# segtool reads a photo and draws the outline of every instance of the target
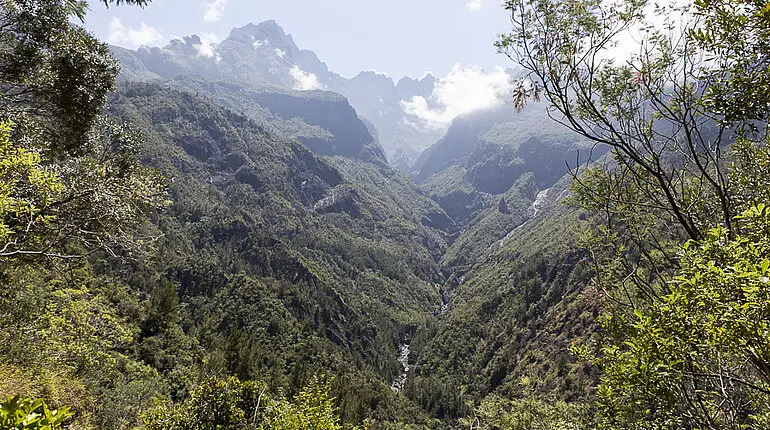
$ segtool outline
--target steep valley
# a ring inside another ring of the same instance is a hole
[[[214,384],[264,383],[258,398],[299,399],[319,384],[327,384],[341,424],[351,428],[365,422],[372,428],[455,428],[484,400],[549,397],[573,402],[590,397],[596,375],[569,355],[569,344],[583,342],[593,329],[597,306],[582,294],[588,278],[581,251],[572,236],[582,214],[566,204],[571,171],[602,153],[549,121],[542,106],[535,104],[518,113],[509,102],[456,117],[446,131],[416,126],[400,103],[413,97],[428,97],[438,84],[433,76],[398,81],[370,71],[348,80],[330,71],[313,52],[300,49],[274,21],[236,28],[215,49],[216,55],[201,55],[199,36],[176,39],[164,48],[109,48],[122,65],[116,89],[108,94],[104,111],[121,133],[88,131],[90,138],[107,145],[92,160],[96,177],[113,175],[124,180],[139,170],[161,184],[157,204],[132,203],[130,208],[150,216],[131,215],[132,229],[118,234],[132,239],[118,245],[68,244],[65,251],[84,255],[27,267],[26,261],[0,269],[0,279],[10,279],[22,286],[0,301],[4,321],[35,334],[32,340],[6,330],[0,340],[0,393],[47,396],[53,405],[71,404],[77,413],[77,428],[132,429],[180,413]],[[295,67],[313,74],[321,83],[315,88],[297,88]],[[130,196],[145,193],[142,182],[130,182],[119,189]],[[80,187],[74,168],[64,163],[60,171]],[[111,207],[93,218],[120,213]]]
[[[378,144],[343,98],[319,91],[247,90],[235,85],[182,77],[163,83],[127,83],[110,99],[110,113],[139,127],[148,139],[142,158],[169,178],[172,206],[154,222],[162,235],[156,257],[146,259],[125,282],[152,295],[154,278],[178,283],[182,332],[197,333],[213,371],[266,380],[272,386],[295,390],[313,374],[335,373],[343,422],[358,422],[367,417],[381,423],[394,420],[404,425],[438,419],[431,426],[449,425],[472,412],[467,404],[491,396],[556,395],[566,400],[583,399],[593,380],[590,372],[576,364],[567,347],[590,333],[596,309],[580,295],[587,279],[578,249],[569,239],[577,222],[577,213],[561,204],[569,182],[566,163],[587,147],[557,131],[521,132],[541,114],[530,110],[519,116],[508,107],[461,118],[425,155],[416,182],[437,166],[420,188],[410,178],[388,166]],[[168,377],[193,363],[176,362],[158,366]],[[144,360],[156,364],[165,349],[147,351]],[[521,391],[521,378],[533,380],[531,392]],[[158,342],[150,335],[142,344]]]
[[[674,3],[507,0],[495,10],[487,0],[372,2],[204,0],[4,0],[0,2],[0,430],[660,430],[669,429],[760,430],[770,428],[770,72],[768,3],[746,1]],[[269,17],[291,25],[294,37]]]

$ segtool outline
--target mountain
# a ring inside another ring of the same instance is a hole
[[[441,288],[442,311],[417,332],[412,344],[414,370],[404,389],[405,394],[432,415],[449,422],[475,413],[468,405],[522,398],[579,402],[589,398],[597,380],[594,371],[576,360],[569,350],[571,344],[583,344],[593,332],[598,305],[583,293],[592,273],[574,235],[584,214],[564,204],[572,178],[570,170],[600,157],[605,152],[550,121],[541,105],[531,104],[519,113],[509,106],[475,112],[455,119],[446,134],[419,157],[411,177],[455,221],[457,229],[439,263],[447,278]]]
[[[467,171],[466,179],[480,191],[497,194],[506,190],[521,173],[528,171],[534,172],[540,185],[551,185],[568,171],[568,164],[584,163],[588,155],[595,157],[602,154],[602,150],[592,151],[593,145],[548,118],[543,106],[533,102],[519,113],[510,105],[475,112],[456,118],[447,132],[439,141],[423,152],[413,167],[413,177],[417,183],[424,183],[436,175],[441,176],[448,168],[459,166]],[[577,159],[578,152],[585,158]]]
[[[161,81],[163,86],[196,93],[253,119],[280,135],[297,140],[319,155],[337,155],[356,158],[382,165],[387,164],[383,150],[379,144],[371,124],[359,117],[344,97],[338,94],[320,90],[306,91],[283,90],[272,87],[255,90],[251,90],[235,84],[208,80],[198,77],[180,76],[171,80]]]
[[[346,81],[333,90],[345,95],[360,114],[371,121],[379,131],[379,137],[386,149],[391,165],[404,172],[409,172],[422,151],[437,140],[441,134],[440,130],[425,129],[409,123],[414,120],[404,112],[401,102],[416,97],[429,97],[432,93],[437,79],[431,74],[427,74],[420,80],[404,77],[396,85],[390,77],[373,71],[365,71]]]
[[[114,86],[117,69],[108,47],[76,24],[87,2],[4,2],[0,66],[0,260],[0,402],[0,428],[145,429],[490,429],[767,428],[770,421],[768,308],[770,148],[757,140],[766,127],[744,127],[764,118],[768,97],[742,93],[741,106],[704,96],[761,82],[735,68],[712,71],[727,78],[684,96],[677,90],[693,86],[650,85],[649,76],[604,66],[600,75],[569,74],[567,88],[593,95],[578,106],[552,98],[549,109],[535,102],[518,111],[500,100],[511,88],[511,73],[458,66],[443,78],[394,79],[371,70],[347,79],[331,72],[313,52],[303,50],[273,21],[237,28],[221,43],[193,35],[170,42],[166,48],[112,49],[123,63],[122,83]],[[607,39],[593,37],[581,52],[537,50],[526,57],[551,75],[563,72],[563,59],[602,50]],[[547,119],[558,112],[580,115],[586,105],[593,114],[584,125],[616,150],[611,153]],[[521,37],[543,47],[537,24],[534,33],[501,38],[502,50]],[[109,31],[120,39],[136,34],[115,18]],[[663,62],[657,70],[676,71],[681,62]],[[735,51],[716,63],[733,65]],[[657,93],[673,87],[671,98]]]
[[[570,178],[565,177],[539,196],[529,209],[526,220],[474,261],[472,269],[450,279],[444,286],[445,306],[437,321],[423,328],[413,342],[415,369],[405,388],[407,395],[433,415],[449,421],[474,414],[467,405],[504,399],[517,399],[579,402],[589,400],[598,378],[595,370],[569,352],[572,345],[585,345],[595,329],[595,322],[601,303],[585,290],[592,275],[590,262],[576,242],[574,232],[584,214],[563,204]]]
[[[334,86],[332,81],[344,79],[328,71],[327,67],[310,51],[298,49],[291,36],[286,34],[274,21],[267,21],[257,25],[251,24],[238,28],[234,28],[226,39],[218,43],[205,43],[196,35],[171,40],[168,45],[162,48],[140,47],[136,52],[118,47],[112,47],[114,54],[123,66],[123,79],[136,79],[135,69],[145,69],[162,78],[171,78],[181,75],[194,75],[212,79],[223,79],[249,87],[274,86],[293,90],[297,82],[292,72],[293,67],[313,75],[317,80],[315,88]]]
[[[96,258],[97,274],[125,286],[147,309],[125,318],[133,324],[132,357],[152,369],[161,384],[136,377],[146,398],[185,399],[203,374],[265,380],[272,390],[295,394],[317,375],[335,376],[334,392],[343,423],[354,424],[368,418],[377,429],[393,425],[452,429],[457,418],[472,414],[466,402],[478,402],[492,395],[520,396],[517,384],[524,378],[556,371],[537,387],[538,393],[563,392],[565,401],[581,398],[593,375],[580,369],[561,347],[590,333],[591,308],[579,300],[585,283],[580,252],[569,235],[580,214],[561,206],[568,180],[566,163],[589,145],[543,122],[544,114],[535,104],[519,114],[507,106],[462,116],[419,160],[411,177],[388,165],[377,128],[338,93],[317,89],[303,91],[222,78],[215,65],[230,56],[224,49],[220,59],[198,56],[199,39],[190,39],[168,51],[154,50],[161,68],[125,52],[138,82],[124,82],[109,101],[109,114],[138,128],[143,133],[142,161],[167,177],[171,206],[152,217],[152,237],[157,238],[148,255],[129,264],[108,257]],[[428,91],[432,77],[394,83],[384,76],[367,72],[352,80],[363,87],[401,87],[411,92]],[[166,78],[157,72],[167,67],[182,72]],[[125,397],[132,386],[121,386],[115,395]],[[114,401],[127,409],[134,403]]]
[[[471,413],[464,401],[480,401],[491,395],[522,396],[520,381],[538,374],[533,389],[540,393],[561,393],[560,398],[570,401],[583,398],[594,376],[574,362],[565,347],[590,335],[594,311],[580,296],[588,277],[571,233],[581,214],[562,205],[569,181],[567,164],[593,147],[543,120],[545,112],[536,104],[517,114],[510,106],[476,112],[456,119],[445,135],[421,155],[411,178],[388,166],[368,121],[361,119],[342,95],[322,90],[301,91],[249,86],[202,77],[181,75],[155,84],[128,84],[112,99],[110,112],[145,129],[150,141],[144,158],[171,178],[173,207],[157,223],[164,236],[163,253],[139,273],[168,273],[180,286],[180,301],[194,305],[200,315],[183,313],[182,323],[198,333],[211,333],[204,349],[218,352],[222,336],[238,336],[237,353],[225,359],[223,366],[245,378],[270,376],[278,387],[304,378],[294,362],[311,373],[332,370],[347,383],[338,390],[346,423],[383,415],[385,408],[398,408],[397,415],[418,421],[430,416],[450,422]],[[402,362],[413,368],[397,393],[386,386],[402,372]],[[357,80],[370,80],[386,88],[393,83],[381,75],[366,73]],[[400,86],[420,87],[420,81],[401,81]],[[405,344],[412,353],[397,361]],[[150,282],[135,278],[136,289]],[[242,355],[255,350],[261,358]]]
[[[422,151],[440,137],[440,131],[423,129],[414,125],[400,104],[417,96],[427,97],[432,93],[436,80],[430,73],[419,80],[404,77],[396,85],[391,78],[375,72],[363,72],[349,80],[331,71],[312,51],[299,49],[291,36],[272,20],[233,29],[227,38],[218,43],[206,43],[195,35],[173,40],[163,48],[142,47],[134,51],[112,46],[112,51],[122,64],[121,81],[170,79],[185,75],[202,77],[208,80],[232,83],[257,92],[271,86],[286,90],[328,90],[344,95],[356,111],[377,129],[380,141],[391,164],[406,173]]]
[[[252,94],[254,101],[286,121],[298,118],[308,124],[322,128],[331,134],[332,139],[315,139],[303,136],[297,138],[315,153],[321,155],[340,156],[359,159],[376,163],[385,166],[387,162],[384,152],[370,132],[365,123],[361,120],[345,98],[335,93],[316,90],[303,92],[273,91],[263,91]]]
[[[211,44],[195,35],[173,41],[163,48],[112,49],[122,63],[122,83],[109,100],[107,114],[139,130],[145,141],[138,152],[143,164],[166,177],[170,205],[154,214],[143,232],[149,243],[141,258],[123,258],[122,250],[92,256],[89,269],[108,286],[97,290],[106,296],[100,306],[119,316],[127,334],[120,352],[125,359],[109,377],[96,383],[100,407],[96,420],[107,428],[127,415],[136,423],[138,411],[155,397],[172,404],[184,399],[209,375],[264,381],[272,392],[293,396],[322,375],[334,377],[333,392],[344,425],[370,421],[373,428],[451,428],[474,412],[466,405],[496,396],[521,397],[520,381],[537,376],[535,391],[570,401],[582,398],[593,378],[570,358],[562,347],[581,340],[592,331],[592,306],[580,300],[586,281],[581,252],[570,234],[582,214],[561,205],[569,180],[567,164],[592,146],[546,122],[544,109],[533,104],[518,114],[508,105],[462,115],[445,131],[420,129],[404,111],[401,101],[432,96],[438,82],[433,75],[397,81],[371,70],[347,79],[333,73],[310,51],[301,50],[274,21],[237,28],[222,42]]]
[[[542,105],[531,104],[519,113],[509,105],[475,112],[456,118],[443,138],[423,152],[413,168],[412,177],[431,198],[436,201],[455,222],[460,230],[440,262],[445,270],[462,272],[470,268],[491,246],[527,220],[540,193],[550,188],[572,169],[598,157],[606,151],[569,132],[562,126],[548,119]]]
[[[269,130],[252,119],[233,112],[195,94],[155,84],[129,83],[110,98],[109,113],[142,129],[147,142],[141,154],[146,165],[159,169],[168,179],[172,205],[153,221],[160,234],[155,254],[135,263],[135,267],[111,269],[134,289],[151,293],[158,278],[174,283],[181,305],[180,322],[186,333],[194,333],[214,364],[242,378],[265,378],[275,387],[292,387],[292,381],[303,381],[312,373],[337,372],[345,378],[358,378],[338,393],[349,406],[344,419],[356,423],[380,408],[395,408],[404,401],[387,386],[400,372],[397,344],[440,307],[439,283],[443,280],[436,262],[446,245],[440,224],[449,220],[436,203],[421,194],[408,178],[377,160],[372,162],[353,157],[315,155],[300,143]],[[144,362],[153,363],[167,378],[190,371],[191,362],[170,357],[180,353],[159,328],[148,328],[137,340]],[[310,92],[315,95],[305,106],[317,113],[330,110],[340,99]],[[286,94],[264,96],[282,103]],[[173,390],[187,390],[182,380]]]

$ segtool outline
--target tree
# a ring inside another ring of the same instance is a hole
[[[18,126],[17,133],[31,134],[46,141],[49,157],[78,154],[102,109],[108,92],[113,88],[114,79],[119,69],[118,63],[110,56],[108,47],[94,38],[84,29],[70,23],[71,18],[84,19],[87,3],[83,1],[63,0],[3,0],[0,6],[0,75],[0,109],[4,118],[13,120]]]
[[[739,208],[744,212],[733,220],[740,234],[731,236],[723,226],[712,228],[702,242],[689,241],[680,248],[680,269],[665,281],[665,293],[652,304],[636,307],[632,315],[612,309],[599,320],[604,334],[598,341],[598,353],[582,348],[576,352],[603,370],[604,374],[597,395],[604,428],[766,428],[770,403],[770,361],[768,321],[770,298],[767,287],[770,234],[770,216],[766,204],[770,199],[770,150],[739,139],[730,149],[730,174]]]
[[[609,337],[623,332],[622,342],[609,339],[602,343],[600,355],[594,360],[605,372],[597,394],[604,428],[688,428],[711,429],[766,428],[770,422],[770,292],[768,286],[770,259],[770,209],[762,203],[749,208],[735,221],[742,224],[742,235],[730,237],[724,227],[713,228],[701,244],[691,242],[683,249],[681,272],[669,282],[670,293],[663,297],[659,305],[643,311],[638,309],[635,316],[624,320],[625,316],[614,314],[606,315],[601,323]]]
[[[497,44],[525,71],[513,98],[519,108],[529,99],[547,99],[552,117],[583,136],[613,148],[613,158],[574,174],[573,201],[594,213],[585,242],[597,270],[593,286],[605,300],[605,312],[598,322],[603,331],[594,352],[582,347],[578,352],[605,372],[597,393],[601,428],[693,428],[708,429],[768,427],[768,348],[767,243],[770,238],[766,206],[768,181],[767,120],[770,107],[770,58],[767,54],[770,26],[770,8],[760,2],[696,0],[692,5],[657,5],[644,0],[592,1],[511,0],[506,2],[515,29]],[[634,46],[634,55],[624,57],[619,50],[623,42]]]
[[[84,257],[100,249],[124,256],[145,246],[135,231],[147,222],[147,214],[166,203],[165,182],[157,171],[143,167],[137,158],[142,138],[133,128],[104,116],[106,96],[113,88],[118,66],[106,46],[73,22],[84,18],[88,2],[76,0],[0,0],[0,281],[0,373],[16,375],[21,383],[9,382],[12,391],[72,405],[77,426],[109,422],[92,397],[108,384],[121,387],[133,384],[134,402],[140,403],[143,396],[155,389],[136,379],[156,380],[153,371],[123,354],[134,337],[132,328],[114,300],[125,291],[118,285],[111,285],[100,292],[90,288],[99,283]],[[69,414],[64,408],[54,414],[40,401],[14,399],[3,404],[0,428],[59,428]],[[132,403],[127,402],[109,413],[131,415]],[[113,1],[104,4],[148,4],[143,0]],[[125,377],[117,382],[115,374]]]
[[[42,207],[48,205],[59,197],[63,189],[63,185],[58,177],[42,165],[39,153],[13,145],[10,138],[12,127],[10,123],[0,124],[0,183],[0,241],[3,245],[0,254],[6,254],[14,241],[14,236],[27,227],[9,220],[13,218],[29,220],[42,211]],[[52,220],[48,217],[39,217],[38,222],[44,225]]]
[[[110,4],[113,3],[117,5],[125,4],[132,5],[137,5],[141,7],[145,7],[147,5],[152,1],[150,0],[102,0],[105,5],[105,6],[109,7]]]
[[[519,400],[507,400],[493,394],[484,399],[475,411],[473,416],[460,420],[461,424],[472,430],[503,429],[512,430],[582,430],[591,428],[590,411],[587,405],[562,402],[564,401],[549,402],[538,400],[532,392],[529,397]]]
[[[695,0],[694,11],[701,21],[702,25],[690,34],[700,48],[708,54],[708,60],[712,62],[711,66],[705,70],[703,102],[705,106],[725,123],[745,123],[757,120],[762,121],[766,120],[770,109],[770,73],[768,69],[770,58],[767,54],[770,44],[770,10],[765,3],[739,0],[718,1],[714,0]]]
[[[0,262],[33,257],[77,257],[116,244],[129,245],[134,228],[144,221],[148,212],[165,203],[164,181],[156,171],[142,167],[137,158],[141,137],[130,126],[112,121],[102,115],[107,95],[113,88],[118,66],[105,44],[99,42],[82,28],[71,23],[72,18],[83,18],[87,5],[85,1],[59,0],[4,0],[0,4],[0,120],[4,124],[0,130],[0,143],[4,159],[0,171]],[[131,0],[123,3],[145,5],[146,1]]]
[[[147,221],[145,215],[165,203],[164,179],[157,171],[141,166],[136,157],[141,138],[130,126],[115,123],[105,118],[99,118],[80,149],[83,154],[59,160],[48,158],[48,148],[43,136],[17,135],[21,143],[17,144],[11,139],[15,125],[6,122],[0,129],[0,152],[4,156],[0,166],[0,245],[0,262],[40,256],[66,258],[77,257],[118,244],[125,247],[133,244],[136,227]]]
[[[699,239],[713,222],[720,222],[734,235],[733,217],[737,215],[726,167],[724,147],[738,134],[756,139],[761,129],[746,127],[767,116],[768,57],[764,54],[769,26],[764,5],[739,1],[696,1],[695,7],[653,4],[645,0],[594,1],[510,0],[506,2],[514,28],[498,42],[498,48],[520,65],[524,73],[514,94],[515,105],[522,107],[528,98],[548,100],[551,117],[596,143],[612,146],[615,157],[611,168],[614,179],[630,186],[643,195],[646,205],[660,221],[675,220],[684,238]],[[755,80],[758,84],[743,109],[741,102],[744,92]],[[621,54],[630,48],[635,52],[628,57]]]
[[[259,429],[302,430],[338,430],[342,428],[339,422],[338,409],[335,405],[335,399],[329,396],[331,387],[329,382],[320,381],[317,377],[302,389],[292,402],[285,399],[281,399],[268,405],[264,421]]]
[[[256,429],[261,417],[260,411],[264,409],[270,395],[266,393],[266,385],[255,382],[243,382],[234,377],[227,380],[221,380],[213,378],[203,382],[190,393],[190,397],[180,404],[174,405],[160,405],[154,409],[146,412],[143,416],[144,427],[148,430],[159,430],[176,428],[202,430],[231,429]]]
[[[264,383],[252,381],[241,381],[233,376],[227,380],[209,379],[193,390],[189,398],[179,405],[162,405],[144,414],[143,419],[146,430],[157,430],[174,428],[202,430],[231,429],[322,430],[337,430],[342,428],[339,424],[338,410],[334,404],[334,399],[329,396],[330,384],[316,379],[302,389],[292,402],[282,396],[275,396],[270,393]]]
[[[679,268],[677,252],[685,240],[701,240],[713,225],[723,225],[730,237],[741,232],[733,219],[741,212],[742,202],[756,193],[736,184],[729,174],[732,153],[727,149],[738,137],[759,146],[765,139],[770,96],[766,82],[770,79],[770,60],[765,53],[770,22],[766,6],[737,0],[725,2],[697,1],[693,5],[659,4],[641,0],[594,1],[510,0],[505,3],[514,27],[512,32],[501,37],[497,47],[520,65],[523,74],[514,93],[514,103],[521,108],[529,99],[547,99],[551,117],[581,135],[612,148],[613,157],[575,174],[572,189],[575,203],[593,212],[591,233],[584,237],[597,271],[595,286],[626,313],[653,303],[668,293],[665,279]]]

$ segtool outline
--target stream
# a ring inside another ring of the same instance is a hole
[[[537,216],[540,211],[542,206],[546,199],[548,195],[550,188],[538,192],[530,208],[531,215],[528,219],[518,226],[512,230],[502,239],[495,244],[490,245],[490,249],[497,249],[505,244],[505,242],[511,238],[515,232],[525,226],[529,221]]]
[[[397,392],[401,391],[405,385],[410,368],[408,360],[409,360],[410,348],[409,339],[405,339],[404,343],[399,344],[398,351],[399,354],[397,359],[402,366],[403,369],[399,376],[395,378],[391,385],[391,389]]]

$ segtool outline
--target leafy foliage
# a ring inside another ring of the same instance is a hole
[[[0,260],[4,262],[25,257],[72,257],[117,245],[130,246],[132,235],[127,233],[146,221],[145,216],[164,202],[164,182],[155,172],[140,165],[135,157],[139,135],[129,127],[100,116],[118,68],[106,47],[81,28],[69,22],[70,17],[82,15],[85,2],[70,1],[16,2],[2,2],[2,30],[0,34],[5,47],[0,53],[0,80],[4,86],[0,101],[0,116],[5,122],[2,131],[2,186],[0,193],[3,220],[0,229]]]
[[[118,67],[104,46],[70,20],[84,17],[85,1],[1,2],[0,107],[0,282],[7,286],[0,295],[0,394],[17,396],[3,406],[3,418],[54,428],[70,417],[78,428],[233,428],[340,429],[362,424],[378,428],[443,428],[458,423],[471,428],[760,428],[768,426],[767,277],[769,268],[768,152],[750,141],[765,132],[766,105],[766,4],[696,1],[692,32],[650,28],[647,50],[620,66],[602,56],[615,36],[646,20],[643,1],[618,2],[610,13],[598,2],[507,1],[520,30],[502,38],[500,46],[532,71],[514,100],[523,116],[511,122],[505,109],[460,119],[420,163],[424,192],[387,165],[372,130],[342,97],[327,92],[259,91],[233,83],[186,77],[159,84],[125,84],[107,100]],[[614,147],[613,157],[575,173],[571,190],[563,161],[593,147],[585,139]],[[543,113],[522,103],[544,95],[555,107],[552,113],[583,137],[530,127]],[[214,62],[202,57],[183,65],[170,56],[161,59],[167,74],[195,70],[215,77]],[[411,341],[407,382],[399,392],[388,385],[404,371],[396,350]],[[43,398],[73,407],[51,413],[43,403],[20,398]],[[222,44],[223,55],[238,55],[237,37]],[[705,70],[689,54],[718,56]],[[589,342],[601,310],[599,346]],[[566,350],[569,344],[594,366],[579,361]],[[726,151],[730,132],[744,137]],[[103,3],[146,5],[146,1],[107,1]],[[578,208],[560,205],[568,193]],[[572,234],[581,219],[589,232]],[[180,50],[195,40],[172,42]],[[597,397],[598,416],[589,405]]]
[[[35,430],[57,430],[62,428],[62,423],[72,416],[68,407],[64,407],[51,411],[42,399],[33,400],[25,398],[16,397],[8,398],[5,402],[0,403],[0,428],[4,429]]]
[[[1,254],[7,253],[14,236],[21,234],[33,224],[47,225],[56,218],[52,215],[43,215],[43,209],[59,198],[64,188],[60,178],[42,165],[39,153],[12,144],[11,139],[12,123],[0,124],[0,186],[0,244],[4,245]],[[5,220],[14,220],[27,221],[17,223]]]
[[[463,425],[476,429],[544,430],[579,430],[591,428],[590,410],[583,404],[566,403],[562,401],[552,402],[546,402],[540,401],[533,397],[529,397],[522,400],[507,400],[493,395],[491,398],[485,399],[475,411],[473,416],[462,420]]]
[[[20,2],[8,0],[0,4],[0,20],[4,23],[0,38],[4,47],[0,54],[0,81],[3,85],[3,94],[0,100],[0,110],[4,119],[13,119],[21,132],[29,128],[37,131],[46,143],[50,155],[77,154],[88,140],[88,136],[105,102],[107,93],[113,88],[114,78],[118,71],[118,63],[110,56],[106,45],[99,42],[84,29],[70,23],[68,19],[76,17],[83,18],[87,4],[85,1],[55,0],[36,0]]]
[[[300,391],[292,401],[281,396],[270,393],[264,383],[249,381],[242,382],[235,377],[227,380],[210,379],[195,388],[183,403],[176,405],[159,406],[143,415],[144,428],[150,430],[176,428],[201,430],[228,429],[332,430],[341,429],[334,400],[329,396],[330,384],[316,379]]]
[[[691,36],[697,45],[707,53],[707,57],[715,62],[705,72],[704,81],[709,83],[704,94],[703,103],[723,121],[729,123],[750,123],[753,121],[766,119],[769,112],[766,103],[770,96],[770,75],[768,71],[768,59],[757,53],[766,52],[770,30],[768,23],[768,15],[770,11],[765,4],[737,0],[721,1],[699,0],[694,2],[695,13],[703,23],[691,31]]]
[[[698,32],[716,30],[722,23],[717,10],[712,20],[701,21],[703,15],[712,16],[703,8],[711,2],[696,2],[694,10],[679,4],[651,4],[645,1],[622,1],[607,3],[589,1],[572,4],[534,0],[514,0],[506,2],[515,29],[499,41],[497,45],[527,72],[514,93],[515,104],[522,108],[528,99],[544,97],[549,102],[552,117],[580,135],[611,148],[622,175],[658,212],[651,212],[662,223],[672,218],[687,238],[700,239],[705,226],[719,221],[732,231],[732,219],[737,214],[726,166],[724,147],[734,134],[757,138],[756,128],[744,127],[740,120],[728,120],[712,109],[708,94],[731,74],[723,66],[746,56],[762,44],[746,38],[737,50],[710,48],[698,42]],[[621,54],[613,50],[627,31],[640,31],[641,40],[630,51]],[[704,201],[713,202],[705,206],[697,203]]]
[[[614,320],[623,316],[607,315],[600,324],[613,336],[622,336],[622,343],[611,338],[604,341],[596,362],[605,372],[598,394],[604,428],[625,428],[642,424],[661,427],[734,428],[762,428],[767,425],[768,393],[766,369],[770,357],[767,346],[768,267],[770,220],[767,208],[761,204],[749,208],[738,220],[743,226],[741,235],[731,238],[724,228],[714,228],[702,243],[685,245],[681,259],[682,269],[669,283],[668,291],[659,304],[644,311],[640,310],[627,322]]]
[[[208,430],[213,429],[241,429],[256,428],[257,417],[262,401],[267,402],[267,395],[263,401],[262,396],[265,392],[267,386],[254,382],[242,382],[235,378],[231,378],[227,380],[209,379],[190,392],[190,397],[180,404],[167,406],[159,406],[145,413],[142,419],[145,428],[149,430],[157,430],[174,428]]]
[[[499,397],[519,400],[539,398],[545,408],[558,401],[569,403],[571,407],[591,399],[591,387],[596,379],[595,373],[568,352],[571,343],[584,344],[594,331],[599,302],[584,290],[592,274],[572,236],[579,219],[579,212],[563,206],[559,197],[568,181],[563,181],[552,188],[539,214],[511,233],[500,247],[483,255],[468,272],[450,279],[444,288],[448,298],[447,308],[435,325],[419,331],[413,342],[420,365],[404,391],[423,407],[444,419],[469,417],[485,401]]]
[[[414,410],[413,406],[390,391],[388,382],[401,370],[396,358],[396,343],[440,303],[436,282],[442,279],[435,261],[445,245],[441,232],[430,226],[444,212],[418,191],[405,175],[375,164],[343,157],[319,158],[296,142],[277,136],[254,122],[199,97],[155,85],[129,85],[112,99],[111,112],[142,127],[152,144],[145,147],[144,158],[171,178],[169,193],[174,203],[156,219],[157,228],[165,234],[157,243],[157,253],[136,264],[125,280],[138,290],[150,292],[150,310],[139,341],[141,357],[173,382],[171,396],[184,396],[198,372],[184,344],[193,339],[201,346],[205,373],[264,380],[272,387],[284,387],[291,396],[299,392],[312,375],[326,371],[349,383],[335,386],[344,423],[355,423],[389,409]]]
[[[315,379],[306,387],[298,393],[293,402],[282,399],[267,406],[266,417],[261,428],[268,429],[305,430],[305,429],[336,430],[343,428],[339,425],[339,420],[336,416],[336,408],[334,404],[334,399],[329,397],[330,385]]]

